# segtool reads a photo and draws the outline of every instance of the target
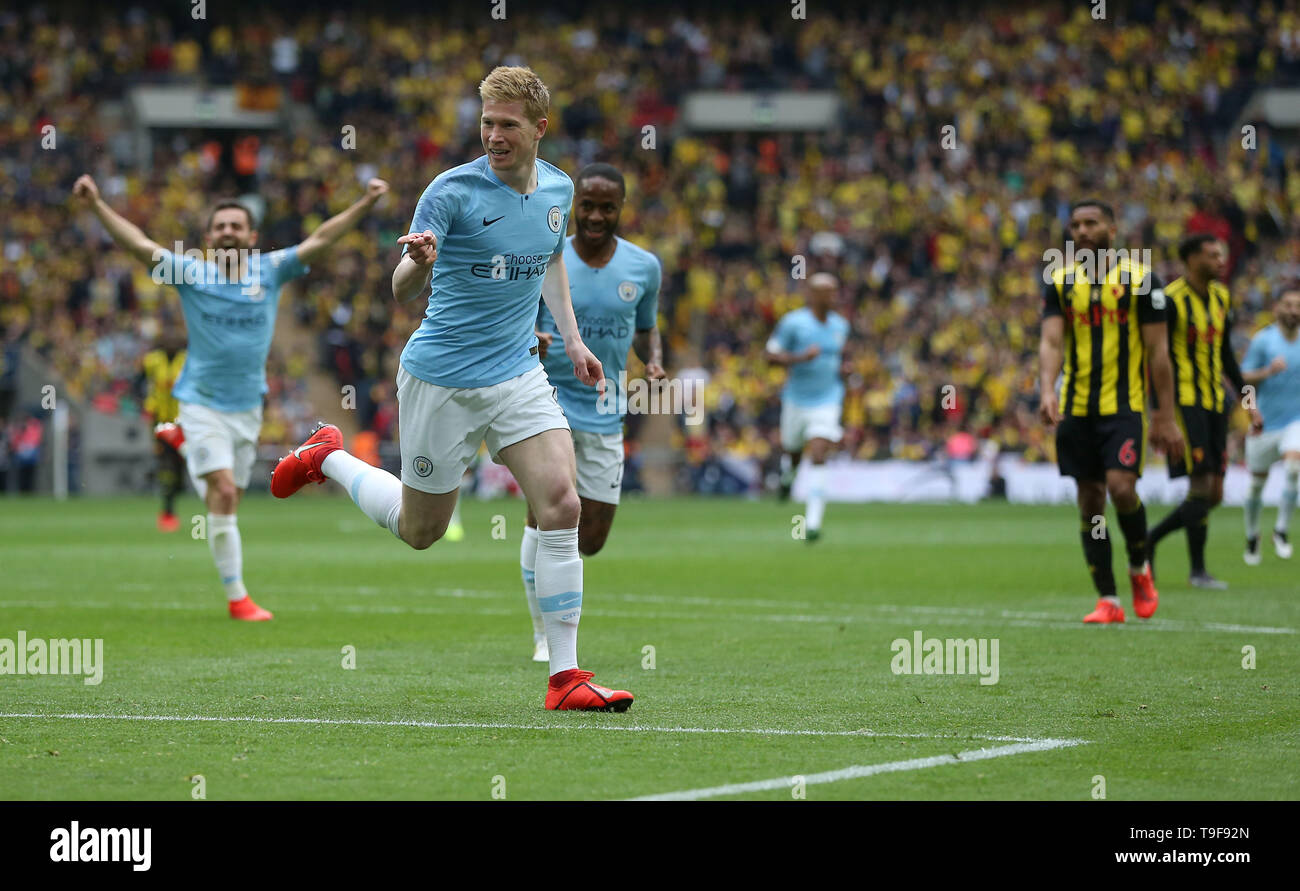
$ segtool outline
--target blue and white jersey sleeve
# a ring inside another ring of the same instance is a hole
[[[294,246],[274,251],[262,256],[262,281],[277,289],[290,280],[306,275],[310,271],[310,267],[302,263],[298,255],[298,246]]]
[[[652,263],[648,273],[644,292],[638,302],[636,314],[635,326],[638,331],[646,331],[657,327],[659,294],[662,280],[662,268],[658,257],[651,255]]]
[[[1266,367],[1270,360],[1267,354],[1266,333],[1268,329],[1264,329],[1253,337],[1241,364],[1241,371],[1246,372],[1252,372],[1260,370]]]
[[[418,234],[428,230],[436,236],[439,250],[443,247],[446,237],[461,209],[462,192],[453,179],[443,174],[436,178],[426,187],[417,204],[408,234]],[[403,244],[403,256],[407,253],[409,247]]]

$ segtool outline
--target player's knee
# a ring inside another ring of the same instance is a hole
[[[426,526],[416,528],[409,531],[402,529],[402,538],[411,547],[416,550],[426,550],[441,538],[445,531],[445,526],[440,530],[435,527]]]
[[[541,528],[554,529],[572,528],[578,526],[581,512],[580,498],[572,484],[567,482],[556,486],[544,505],[539,505],[534,509]]]
[[[581,529],[579,535],[579,552],[584,556],[590,557],[595,555],[604,547],[608,534],[608,528],[596,530],[588,529]]]

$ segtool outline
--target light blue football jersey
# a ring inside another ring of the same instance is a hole
[[[844,387],[840,374],[841,356],[850,328],[848,321],[842,316],[832,311],[828,313],[826,321],[821,323],[808,307],[803,307],[787,314],[778,322],[772,338],[782,351],[799,354],[815,343],[820,349],[819,355],[812,360],[791,365],[788,370],[788,377],[781,397],[804,408],[843,402]]]
[[[626,360],[635,332],[656,327],[662,271],[657,256],[617,236],[614,254],[604,267],[594,269],[582,261],[569,237],[565,242],[564,257],[569,280],[572,304],[582,340],[601,363],[608,387],[604,400],[600,402],[597,389],[578,380],[553,317],[544,304],[538,309],[537,330],[553,334],[553,340],[543,364],[572,429],[606,434],[622,432],[624,402],[618,375],[626,369]],[[602,413],[600,405],[610,408]]]
[[[297,246],[266,253],[253,253],[248,260],[245,282],[226,281],[216,263],[163,250],[158,268],[167,270],[180,296],[188,333],[187,358],[171,394],[179,401],[199,404],[219,411],[236,412],[259,408],[267,388],[265,369],[283,284],[310,271],[298,260],[298,250]]]
[[[438,386],[463,388],[491,386],[524,373],[538,364],[534,327],[543,279],[552,256],[561,253],[574,192],[572,181],[563,171],[540,159],[536,160],[537,188],[525,196],[504,183],[491,168],[486,154],[478,159],[443,172],[431,182],[419,200],[410,229],[412,234],[430,230],[437,236],[437,256],[433,268],[430,296],[424,318],[401,354],[401,362],[411,375]]]
[[[1257,371],[1265,368],[1277,357],[1283,357],[1287,367],[1282,373],[1268,377],[1256,384],[1258,398],[1257,407],[1263,417],[1265,432],[1279,430],[1300,419],[1300,335],[1293,341],[1287,341],[1278,325],[1272,324],[1259,331],[1251,341],[1241,367],[1243,371]]]

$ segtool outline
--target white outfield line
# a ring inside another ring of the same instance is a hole
[[[409,727],[429,729],[466,729],[552,731],[597,731],[688,734],[734,734],[778,736],[893,738],[941,740],[974,740],[1028,744],[1051,742],[1063,745],[1083,744],[1086,740],[1046,740],[1029,737],[999,736],[973,733],[939,734],[874,731],[869,729],[839,730],[748,728],[659,727],[634,724],[536,724],[481,722],[448,722],[409,720],[349,719],[298,717],[115,714],[95,713],[52,713],[13,712],[0,714],[0,719],[88,720],[189,723],[240,723],[380,727]]]
[[[1066,739],[1040,739],[1007,745],[963,751],[954,755],[948,754],[868,765],[858,765],[800,777],[805,785],[825,784],[868,777],[880,774],[918,770],[941,766],[966,763],[1032,752],[1048,751],[1082,744],[1087,741]],[[791,790],[798,778],[792,776],[643,796],[631,800],[638,801],[689,801],[780,789]]]
[[[731,613],[729,620],[794,624],[892,624],[915,625],[927,621],[952,625],[963,622],[1092,633],[1120,630],[1112,628],[1102,631],[1069,616],[1049,613],[990,609],[911,606],[881,604],[870,606],[871,613],[854,615],[815,614]],[[466,612],[481,615],[518,616],[519,610],[515,607],[432,605],[388,605],[362,602],[341,604],[299,603],[284,609],[285,613],[421,614],[438,615]],[[207,602],[67,601],[25,599],[0,601],[0,607],[47,609],[81,608],[210,612],[215,608]],[[1296,628],[1154,618],[1125,625],[1127,631],[1201,633],[1241,633],[1297,635]],[[617,619],[665,620],[698,620],[700,614],[670,611],[644,611],[594,606],[584,608],[584,616]],[[482,591],[436,588],[417,592],[426,596],[464,601],[505,597]],[[692,597],[692,603],[726,605],[726,601]],[[627,600],[627,595],[612,594],[608,600]]]

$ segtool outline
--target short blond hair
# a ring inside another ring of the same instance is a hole
[[[481,101],[522,102],[526,116],[534,123],[547,116],[550,103],[550,93],[540,77],[528,67],[500,66],[493,69],[478,87]]]

